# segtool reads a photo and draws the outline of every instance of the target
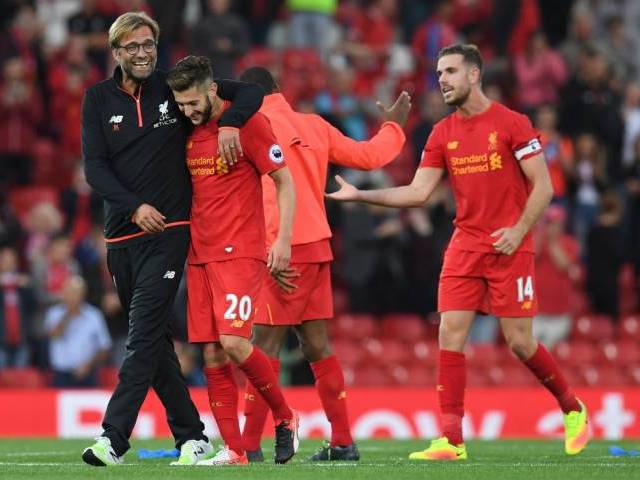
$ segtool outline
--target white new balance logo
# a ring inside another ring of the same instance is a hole
[[[173,279],[175,276],[175,271],[168,271],[164,274],[163,279]]]

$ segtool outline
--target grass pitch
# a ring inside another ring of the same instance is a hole
[[[134,441],[121,466],[102,468],[87,466],[80,458],[82,450],[93,442],[86,440],[29,439],[0,439],[0,479],[128,479],[202,479],[317,480],[330,479],[369,480],[373,479],[484,480],[513,479],[531,480],[640,479],[640,457],[613,457],[608,452],[609,445],[618,445],[628,449],[640,448],[640,441],[611,442],[593,441],[585,452],[575,457],[564,456],[562,443],[558,441],[505,440],[497,441],[469,441],[467,445],[469,461],[438,463],[415,462],[407,460],[408,452],[425,448],[426,441],[402,441],[382,440],[358,442],[362,460],[357,463],[344,462],[310,463],[304,461],[321,443],[310,440],[303,441],[299,452],[289,464],[276,466],[269,461],[244,467],[169,467],[170,459],[141,460],[136,457],[138,449],[173,448],[170,440]],[[272,443],[263,442],[264,456],[271,456]]]

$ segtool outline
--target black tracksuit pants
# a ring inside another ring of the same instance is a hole
[[[188,228],[176,227],[156,236],[150,236],[148,241],[108,251],[108,267],[114,279],[119,298],[128,316],[129,324],[125,358],[119,373],[119,382],[109,402],[103,422],[104,435],[109,438],[116,454],[120,456],[130,448],[129,440],[141,406],[147,394],[149,387],[153,387],[166,410],[168,422],[178,449],[186,441],[192,439],[205,439],[203,432],[204,426],[189,395],[174,348],[170,326],[172,306],[183,271],[189,242]]]

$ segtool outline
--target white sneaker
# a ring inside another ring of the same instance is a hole
[[[177,466],[184,466],[195,465],[200,461],[208,459],[213,456],[213,447],[208,440],[187,440],[181,447],[179,459],[171,463],[170,465]]]
[[[230,449],[227,445],[223,445],[213,458],[206,460],[201,461],[196,464],[199,466],[209,466],[216,465],[214,466],[227,465],[247,465],[249,463],[245,452],[243,455],[238,455],[235,451]]]
[[[83,450],[82,458],[85,463],[95,466],[105,466],[121,464],[123,463],[123,456],[117,456],[112,448],[110,439],[105,436],[101,436],[94,439],[97,441],[93,445]]]

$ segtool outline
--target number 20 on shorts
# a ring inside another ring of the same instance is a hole
[[[516,278],[517,286],[518,297],[517,302],[524,302],[526,296],[529,301],[532,301],[534,295],[532,278],[530,275],[525,277],[520,277]]]
[[[230,304],[224,314],[224,319],[231,320],[236,320],[239,315],[241,321],[246,321],[251,317],[252,305],[251,299],[248,295],[244,295],[240,298],[236,295],[230,293],[226,295],[226,301]]]

